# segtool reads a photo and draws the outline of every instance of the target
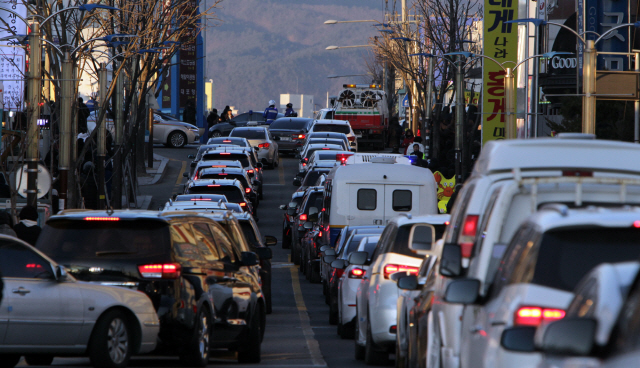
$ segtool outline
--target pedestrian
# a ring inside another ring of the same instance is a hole
[[[219,118],[220,122],[228,122],[230,119],[229,114],[230,116],[230,107],[227,105],[223,110],[223,111]],[[232,117],[232,114],[231,115]]]
[[[423,151],[422,153],[420,149],[420,144],[416,143],[414,143],[413,146],[413,150],[410,154],[411,156],[415,156],[420,160],[422,160],[424,157]]]
[[[269,101],[269,105],[264,111],[263,116],[265,120],[265,124],[269,125],[277,118],[278,112],[277,108],[275,107],[275,103],[274,99]]]
[[[94,93],[92,93],[89,100],[87,101],[86,105],[90,112],[92,112],[96,110],[97,103]]]
[[[10,215],[5,211],[0,211],[0,234],[12,236],[17,237],[16,233],[11,226],[12,223]]]
[[[98,205],[97,197],[98,193],[96,180],[94,175],[95,167],[94,163],[90,161],[86,161],[83,166],[81,177],[81,193],[84,200],[84,205],[85,209],[97,209],[97,203]]]
[[[183,111],[183,121],[190,124],[195,125],[196,123],[196,110],[194,105],[193,100],[188,100],[186,105]]]
[[[406,151],[406,149],[413,143],[415,138],[411,129],[408,129],[405,133],[404,139],[400,147],[404,149],[405,153]]]
[[[38,212],[36,207],[29,205],[24,206],[19,213],[20,222],[13,228],[18,238],[34,246],[35,245],[42,230],[38,224]]]
[[[286,106],[286,108],[284,116],[287,117],[296,117],[298,116],[292,106],[292,103],[288,103]]]
[[[400,142],[402,135],[402,128],[396,116],[390,119],[389,136],[389,145],[392,149],[392,153],[399,153]]]
[[[207,141],[210,133],[210,129],[219,122],[220,118],[218,114],[217,109],[214,108],[209,114],[206,119],[207,123],[206,138]]]
[[[90,115],[90,112],[86,104],[84,104],[83,99],[82,97],[78,97],[78,132],[81,133],[88,133],[87,120]]]

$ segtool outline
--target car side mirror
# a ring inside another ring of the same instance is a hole
[[[341,259],[337,259],[330,264],[332,268],[341,269],[342,269],[346,268],[346,264],[345,260]]]
[[[327,255],[322,258],[324,263],[331,264],[335,261],[336,261],[336,256],[332,255]]]
[[[259,162],[256,164],[257,169],[258,168],[263,168],[263,164]]]
[[[550,323],[540,328],[535,337],[536,346],[546,353],[550,354],[567,355],[576,355],[581,356],[588,355],[592,350],[595,340],[597,321],[589,318],[566,318],[561,320]]]
[[[330,246],[328,250],[327,248],[324,252],[325,256],[334,256],[336,255],[336,251],[333,249],[330,248]]]
[[[314,225],[313,222],[309,221],[308,221],[304,223],[303,228],[308,230],[312,229]]]
[[[500,343],[502,347],[507,350],[519,352],[535,352],[534,338],[537,328],[534,326],[518,326],[505,329],[502,334]]]
[[[185,172],[184,172],[182,176],[186,178],[190,177],[189,176],[189,173]]]
[[[290,216],[292,216],[296,214],[296,208],[288,208],[287,210],[287,214]]]
[[[190,167],[195,168],[196,167],[196,163],[194,162],[193,161],[190,165]]]
[[[418,284],[418,280],[417,276],[413,275],[407,275],[405,274],[397,279],[397,284],[398,288],[405,290],[417,290],[419,286]]]
[[[368,252],[360,251],[358,252],[352,252],[349,256],[348,260],[350,264],[359,265],[364,265],[367,263],[368,257],[369,257]]]
[[[260,260],[267,260],[272,259],[272,250],[269,248],[263,247],[259,247],[257,248],[256,248],[255,252]]]
[[[266,235],[265,238],[265,245],[268,246],[275,246],[277,243],[277,238],[273,236]]]
[[[258,256],[253,252],[242,252],[241,255],[241,261],[240,263],[245,266],[254,266],[258,264]]]
[[[320,252],[324,252],[329,249],[331,249],[331,247],[327,245],[325,245],[320,248]]]
[[[435,227],[430,224],[415,224],[410,228],[409,239],[409,249],[421,255],[426,255],[432,250],[432,246],[435,241]]]
[[[191,159],[195,159],[195,155],[188,155],[187,158]]]
[[[478,299],[480,287],[480,281],[476,279],[464,278],[460,279],[452,280],[447,287],[444,298],[446,302],[460,304],[474,304]]]
[[[65,281],[67,278],[67,273],[65,267],[61,265],[57,265],[57,266],[55,269],[55,279],[59,282]]]
[[[297,177],[293,179],[293,185],[296,186],[301,186],[302,183],[301,182],[300,178]]]
[[[440,266],[439,270],[442,275],[448,277],[457,277],[461,275],[462,264],[461,249],[460,245],[452,243],[444,244],[441,257]]]
[[[281,210],[286,210],[287,208],[287,206],[285,205],[280,205],[279,208]]]

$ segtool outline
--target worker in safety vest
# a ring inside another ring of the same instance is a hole
[[[278,112],[277,108],[275,106],[275,101],[270,99],[269,104],[269,105],[265,110],[263,114],[263,116],[266,120],[266,124],[269,125],[277,118]]]

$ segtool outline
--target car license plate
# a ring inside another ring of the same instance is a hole
[[[355,133],[355,136],[358,138],[362,138],[362,133]]]
[[[280,136],[280,140],[283,141],[291,141],[291,137],[282,136],[281,138]]]

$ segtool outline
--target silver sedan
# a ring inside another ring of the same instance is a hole
[[[276,141],[280,139],[272,136],[267,127],[261,126],[248,126],[246,127],[238,127],[233,129],[228,137],[242,137],[247,139],[251,145],[253,147],[257,148],[257,152],[258,160],[271,169],[279,165],[278,145]]]

